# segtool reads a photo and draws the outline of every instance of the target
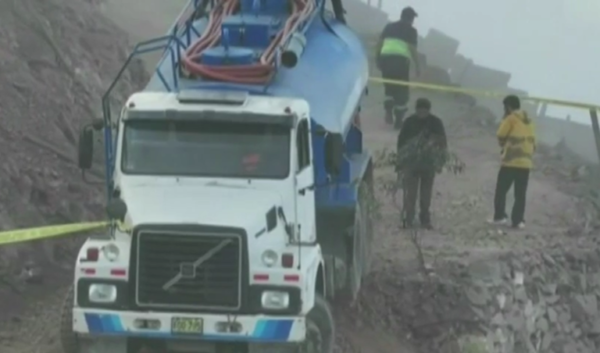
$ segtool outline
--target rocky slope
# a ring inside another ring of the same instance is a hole
[[[98,14],[96,6],[89,1],[43,0],[20,1],[7,0],[0,2],[0,102],[0,149],[2,156],[0,167],[0,229],[9,229],[98,219],[102,216],[103,190],[99,184],[90,185],[83,182],[76,164],[76,142],[80,127],[91,119],[99,116],[101,95],[128,54],[127,36],[111,22]],[[70,280],[73,253],[82,239],[75,237],[0,247],[0,309],[4,318],[27,308],[33,298],[49,294],[57,289],[56,282],[63,283]],[[140,63],[135,63],[117,93],[117,100],[137,85],[145,75]],[[25,285],[25,281],[38,283],[35,291]]]

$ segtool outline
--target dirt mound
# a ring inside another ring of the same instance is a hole
[[[0,138],[0,149],[4,158],[0,167],[0,228],[8,229],[83,221],[102,218],[103,190],[101,185],[89,185],[82,182],[75,160],[77,134],[80,127],[91,119],[99,116],[101,95],[129,53],[126,35],[115,28],[114,24],[99,15],[91,1],[35,0],[30,1],[6,0],[0,4]],[[0,309],[8,319],[11,313],[17,314],[29,300],[50,293],[69,280],[73,273],[64,271],[73,265],[73,253],[82,239],[65,239],[0,247]],[[146,78],[140,64],[134,64],[116,95],[121,97]],[[32,280],[33,275],[42,289],[34,293],[29,292],[24,280]]]

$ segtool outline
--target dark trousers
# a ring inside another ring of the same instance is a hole
[[[386,83],[384,85],[386,99],[384,102],[384,108],[388,114],[394,113],[401,120],[407,109],[406,105],[408,104],[410,91],[408,86]],[[410,60],[404,57],[403,56],[392,56],[384,56],[380,58],[379,66],[384,79],[394,80],[409,81],[410,79]]]
[[[502,166],[499,171],[497,181],[494,200],[494,206],[495,210],[494,215],[494,220],[500,220],[508,218],[505,210],[506,206],[506,197],[507,193],[514,184],[514,204],[512,209],[511,220],[513,225],[515,226],[525,221],[524,216],[525,210],[527,189],[530,170],[523,168],[508,167]]]
[[[404,198],[404,219],[407,225],[411,225],[415,217],[417,196],[419,196],[419,202],[420,212],[419,217],[421,225],[428,225],[431,223],[430,210],[431,201],[433,193],[433,188],[435,176],[435,171],[431,170],[417,170],[413,171],[407,171],[404,176],[403,188]]]

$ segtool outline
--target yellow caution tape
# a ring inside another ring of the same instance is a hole
[[[105,221],[101,222],[93,222],[69,224],[33,228],[16,230],[4,231],[0,232],[0,246],[9,244],[25,242],[68,235],[75,233],[86,232],[100,229],[107,226],[110,222]]]
[[[498,91],[494,91],[478,90],[451,86],[432,84],[417,82],[413,82],[398,80],[392,80],[379,77],[370,77],[369,81],[385,84],[401,85],[416,88],[446,92],[461,93],[470,95],[491,97],[495,98],[500,97],[504,97],[510,93]],[[543,103],[575,108],[590,110],[600,110],[600,106],[584,103],[556,99],[537,97],[525,96],[521,96],[520,99],[524,101]]]
[[[110,223],[106,221],[95,222],[68,224],[25,229],[6,231],[0,232],[0,246],[4,245],[44,239],[91,231],[99,229],[108,226]],[[414,88],[446,92],[461,93],[471,95],[493,97],[504,97],[509,93],[497,91],[490,91],[470,89],[457,87],[399,80],[391,80],[378,77],[370,77],[369,80],[373,82],[406,86]],[[540,103],[544,103],[589,110],[600,110],[600,106],[570,101],[546,98],[526,96],[528,97],[520,97],[522,100]]]

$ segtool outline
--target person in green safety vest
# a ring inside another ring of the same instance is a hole
[[[406,81],[410,81],[410,69],[411,61],[414,66],[417,76],[421,75],[416,51],[418,34],[413,25],[414,20],[417,16],[416,11],[411,7],[407,7],[402,10],[400,20],[387,24],[381,34],[377,47],[377,65],[381,72],[384,79]],[[386,115],[385,119],[387,123],[392,124],[398,129],[401,127],[404,116],[408,109],[407,105],[409,100],[409,87],[390,83],[385,83],[385,93],[386,97],[384,104]]]

